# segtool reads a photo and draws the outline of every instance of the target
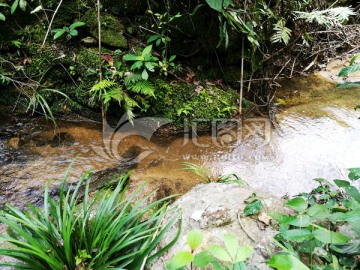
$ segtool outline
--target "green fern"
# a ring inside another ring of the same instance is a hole
[[[110,80],[103,80],[92,86],[91,90],[90,91],[91,97],[89,102],[91,103],[89,104],[94,104],[95,100],[95,99],[100,100],[103,96],[105,94],[113,87],[114,87],[118,84],[114,81]]]
[[[128,87],[137,82],[141,80],[143,80],[140,74],[133,73],[131,74],[130,75],[125,77],[124,82],[125,86]]]
[[[145,80],[141,80],[129,86],[128,85],[128,89],[135,93],[139,93],[145,95],[155,97],[154,90],[155,92],[155,86],[150,82]]]
[[[298,11],[294,12],[294,13],[297,18],[298,19],[302,19],[310,23],[315,23],[329,27],[340,26],[346,21],[348,20],[350,16],[356,15],[356,13],[353,8],[347,7],[337,7],[335,8],[331,8],[323,10],[317,10],[310,12],[300,12]]]
[[[274,26],[275,33],[272,35],[271,40],[272,43],[278,43],[283,42],[286,46],[290,40],[291,30],[284,25],[286,24],[285,20],[279,20]]]

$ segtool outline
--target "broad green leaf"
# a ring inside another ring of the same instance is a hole
[[[27,3],[25,0],[21,0],[19,1],[19,5],[21,9],[21,10],[26,11],[26,7]]]
[[[239,247],[237,253],[235,263],[240,262],[245,262],[253,253],[254,247],[249,245],[247,245]]]
[[[284,204],[290,207],[298,212],[303,212],[307,209],[308,205],[308,203],[302,198],[299,197],[292,199]]]
[[[356,63],[356,64],[351,65],[340,70],[339,74],[337,75],[340,77],[348,76],[349,74],[354,73],[360,70],[360,63]]]
[[[191,263],[194,258],[194,256],[191,252],[187,251],[180,251],[176,253],[168,265],[168,269],[170,270],[174,270],[185,266]]]
[[[139,56],[131,54],[125,54],[123,58],[126,61],[142,61],[145,59],[141,56]]]
[[[132,70],[139,69],[143,67],[143,62],[141,61],[135,61],[131,67],[129,68]]]
[[[75,29],[71,29],[69,33],[70,33],[71,36],[77,36],[78,35],[78,31]]]
[[[280,233],[286,240],[293,242],[302,242],[306,240],[309,240],[311,236],[311,232],[309,230],[305,229],[291,229],[293,230],[288,230]]]
[[[348,170],[349,172],[348,176],[350,180],[354,181],[360,179],[360,168],[350,168]]]
[[[324,219],[324,218],[328,218],[330,213],[328,208],[326,205],[322,204],[316,204],[314,205],[308,209],[306,213],[313,218]]]
[[[316,239],[323,242],[323,243],[340,244],[344,244],[351,240],[351,238],[342,234],[330,231],[324,228],[318,228],[320,229],[316,229],[313,234],[314,234],[315,239]]]
[[[224,236],[224,240],[225,246],[232,259],[234,260],[236,256],[238,249],[238,242],[237,238],[233,235],[229,234],[225,234]]]
[[[144,69],[141,75],[142,79],[147,80],[149,76],[146,70],[147,69]]]
[[[55,40],[63,35],[66,31],[65,29],[59,29],[59,31],[56,31],[55,35],[54,36],[54,40]]]
[[[360,193],[357,188],[353,186],[348,186],[350,187],[345,187],[345,189],[346,193],[359,203],[360,203]]]
[[[210,263],[211,262],[212,262],[214,257],[213,256],[209,251],[205,250],[195,255],[193,262],[193,265],[197,267],[204,267]]]
[[[0,3],[0,7],[10,7],[8,4],[4,3]]]
[[[220,246],[216,245],[210,245],[212,246],[208,246],[207,249],[212,255],[221,261],[226,261],[231,262],[231,258],[224,248]]]
[[[15,0],[12,5],[11,8],[11,14],[13,14],[17,8],[19,3],[19,0]]]
[[[290,254],[277,254],[270,259],[268,263],[270,266],[279,270],[310,270],[309,268],[298,259],[294,256]]]
[[[330,248],[335,251],[339,253],[350,255],[358,255],[360,251],[360,239],[353,239],[350,243],[343,245],[330,245]]]
[[[223,10],[223,8],[225,8],[229,6],[231,2],[231,0],[223,0],[225,1],[219,0],[206,0],[207,4],[213,9],[219,12],[222,12]]]
[[[148,46],[142,51],[141,56],[144,57],[150,54],[151,54],[152,46],[153,45],[150,45]]]
[[[187,235],[187,242],[192,251],[196,250],[200,245],[201,244],[203,239],[203,234],[199,231],[195,230],[191,230]]]
[[[160,38],[161,36],[157,34],[155,35],[153,35],[148,38],[147,43],[150,43]]]
[[[359,208],[354,210],[343,214],[342,216],[338,217],[339,222],[340,221],[355,222],[359,222],[360,224],[360,210]]]
[[[176,55],[172,55],[169,59],[168,61],[171,62],[176,58]]]
[[[244,215],[246,216],[255,214],[259,213],[262,207],[262,202],[259,200],[254,200],[245,207],[244,211]]]
[[[289,223],[296,219],[296,217],[294,216],[290,216],[279,213],[273,213],[269,215],[271,216],[271,217],[275,219],[281,224],[291,224]]]
[[[154,68],[153,64],[150,62],[145,62],[145,66],[149,71],[154,72],[155,71]]]
[[[296,215],[294,219],[289,222],[289,224],[294,226],[301,227],[305,227],[309,226],[312,222],[311,218],[307,215]]]
[[[339,187],[345,187],[350,186],[350,183],[348,181],[336,179],[335,178],[334,183]]]
[[[0,20],[5,21],[6,19],[6,18],[1,12],[0,14]]]
[[[78,27],[84,26],[86,23],[82,22],[76,22],[72,24],[68,27],[71,29],[74,29]]]

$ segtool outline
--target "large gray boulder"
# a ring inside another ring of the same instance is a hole
[[[273,197],[266,193],[251,188],[246,186],[240,186],[236,184],[214,183],[208,184],[199,184],[184,195],[173,204],[182,211],[182,225],[181,234],[174,246],[159,259],[150,265],[148,269],[160,270],[165,268],[165,263],[169,261],[177,251],[184,250],[189,250],[186,241],[186,234],[190,231],[194,229],[201,231],[204,236],[202,247],[203,248],[210,244],[219,244],[223,246],[223,238],[224,234],[229,233],[235,235],[238,239],[240,245],[250,245],[254,246],[254,252],[251,258],[247,261],[248,269],[272,269],[266,265],[270,256],[269,252],[275,249],[273,237],[277,232],[264,223],[268,223],[266,213],[281,212],[287,212],[283,205],[283,200]],[[245,200],[255,194],[263,203],[263,208],[260,216],[255,215],[250,217],[244,217],[243,212],[246,205]],[[163,247],[173,239],[177,232],[179,224],[175,224],[161,241],[160,246]]]

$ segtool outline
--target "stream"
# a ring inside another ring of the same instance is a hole
[[[129,185],[134,188],[148,180],[147,191],[158,188],[157,196],[184,193],[202,180],[189,171],[183,170],[182,162],[187,161],[210,168],[214,177],[233,173],[244,180],[252,187],[260,189],[276,196],[291,195],[310,190],[315,185],[314,178],[341,179],[346,178],[346,168],[359,167],[360,139],[360,113],[353,109],[359,100],[360,91],[335,89],[335,85],[324,78],[314,76],[308,78],[285,82],[277,95],[288,102],[285,106],[279,104],[275,128],[266,117],[259,115],[243,120],[213,120],[211,133],[203,134],[197,130],[196,125],[204,120],[195,120],[182,132],[175,134],[160,133],[155,130],[163,124],[163,119],[136,119],[134,131],[129,123],[121,121],[115,126],[108,125],[104,133],[101,132],[101,124],[77,117],[57,120],[58,128],[54,128],[51,122],[38,117],[26,117],[16,116],[2,112],[0,118],[0,207],[9,202],[23,208],[34,197],[40,197],[48,180],[53,187],[60,185],[66,170],[73,161],[67,181],[74,182],[87,170],[95,172],[119,167],[127,164],[129,168],[134,168]]]

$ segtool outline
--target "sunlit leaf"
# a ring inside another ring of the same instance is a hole
[[[302,198],[299,197],[292,199],[284,204],[299,212],[303,212],[307,209],[308,205],[308,203]]]
[[[293,230],[289,230],[282,232],[281,233],[281,234],[286,240],[294,242],[302,242],[306,240],[309,240],[311,236],[311,232],[309,230],[305,229],[291,229]]]
[[[254,247],[249,245],[245,245],[238,248],[237,255],[235,261],[236,262],[245,262],[253,253]]]
[[[270,266],[279,270],[310,270],[309,268],[298,259],[294,256],[290,254],[277,254],[270,259],[268,263]]]
[[[191,230],[187,235],[187,242],[192,251],[196,250],[200,245],[201,244],[203,239],[203,234],[199,231],[195,230]]]
[[[221,261],[226,261],[230,262],[231,261],[231,257],[230,256],[223,247],[216,245],[210,245],[212,246],[208,246],[207,249],[215,257]]]
[[[193,262],[193,265],[197,267],[204,267],[210,263],[213,259],[214,258],[212,254],[209,251],[205,250],[195,255]]]
[[[356,64],[351,65],[340,70],[339,74],[337,75],[340,77],[348,76],[349,74],[354,73],[360,70],[360,63],[356,63]]]
[[[345,235],[338,233],[330,231],[324,228],[319,228],[314,231],[314,235],[315,239],[316,239],[323,242],[323,243],[342,244],[344,244],[350,241],[352,239],[351,238]]]
[[[174,270],[185,266],[191,263],[191,262],[194,258],[194,256],[191,252],[187,251],[180,251],[176,253],[169,263],[167,267],[170,270]]]
[[[225,234],[224,236],[224,240],[225,246],[228,252],[232,258],[233,259],[235,259],[238,249],[238,242],[237,238],[233,235],[229,234]]]
[[[328,208],[326,205],[322,204],[316,204],[314,205],[308,209],[306,213],[310,216],[314,218],[322,219],[327,218],[328,218],[330,213]]]

